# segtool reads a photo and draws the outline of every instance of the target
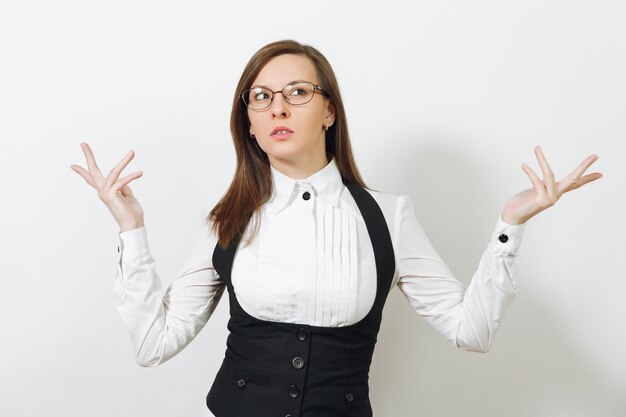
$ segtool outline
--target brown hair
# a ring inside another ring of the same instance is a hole
[[[235,174],[228,190],[205,219],[206,224],[212,222],[211,231],[218,234],[218,244],[225,249],[234,237],[242,238],[252,214],[256,214],[256,226],[247,243],[252,239],[259,229],[260,208],[271,196],[273,186],[268,156],[260,147],[255,139],[250,138],[247,109],[240,96],[245,90],[250,88],[252,83],[265,64],[278,55],[287,54],[294,54],[308,57],[315,66],[321,89],[327,93],[336,110],[335,121],[326,132],[326,151],[328,160],[330,155],[335,157],[336,163],[342,177],[349,182],[367,188],[359,173],[352,154],[345,112],[338,85],[333,69],[325,57],[314,47],[288,39],[270,43],[264,46],[253,55],[244,69],[235,91],[231,113],[230,128],[235,147],[237,157]]]

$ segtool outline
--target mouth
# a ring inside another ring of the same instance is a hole
[[[278,126],[271,132],[271,137],[277,139],[284,139],[292,136],[295,132],[292,130],[284,126]]]

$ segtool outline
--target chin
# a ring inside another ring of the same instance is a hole
[[[302,154],[302,150],[298,147],[288,143],[272,143],[270,147],[266,147],[263,149],[268,155],[278,159],[287,159],[294,158],[301,154]]]

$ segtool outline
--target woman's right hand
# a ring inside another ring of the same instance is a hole
[[[121,232],[138,228],[144,226],[144,215],[142,207],[134,196],[128,184],[131,181],[139,177],[144,173],[141,171],[137,171],[122,178],[118,179],[121,172],[134,156],[134,150],[129,151],[123,159],[104,177],[97,165],[90,147],[82,141],[81,146],[87,161],[88,171],[79,166],[72,164],[71,169],[80,174],[87,183],[96,189],[99,198],[107,207],[120,227]]]

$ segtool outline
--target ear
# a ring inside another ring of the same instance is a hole
[[[329,99],[328,103],[325,116],[326,120],[333,123],[336,117],[336,109],[334,103],[330,100]]]

